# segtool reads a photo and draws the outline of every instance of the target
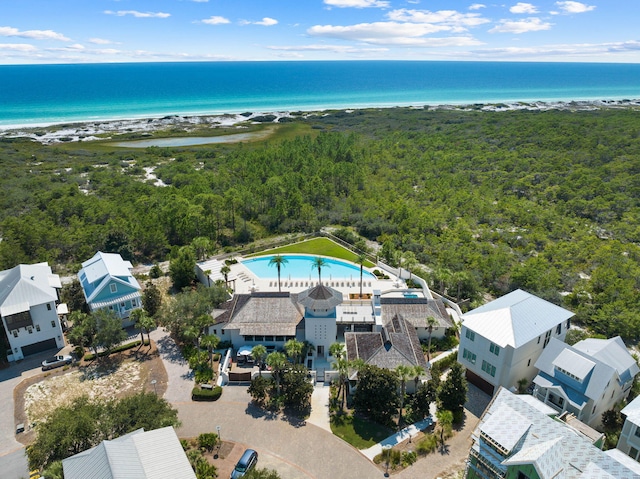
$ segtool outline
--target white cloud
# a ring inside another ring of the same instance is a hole
[[[515,14],[533,14],[538,13],[537,7],[529,3],[520,2],[510,8],[509,11]]]
[[[13,27],[0,27],[0,36],[9,37],[14,37],[27,38],[39,40],[51,40],[68,41],[71,40],[62,34],[49,30],[33,30],[21,31]]]
[[[171,16],[169,13],[159,12],[143,12],[132,10],[123,10],[115,11],[107,10],[103,12],[108,15],[125,16],[132,16],[138,18],[167,18]]]
[[[272,18],[266,17],[264,17],[261,21],[253,22],[257,25],[268,26],[272,26],[278,24],[278,21]]]
[[[565,13],[582,13],[594,10],[597,6],[590,6],[580,2],[574,1],[559,1],[554,4],[561,10]]]
[[[387,50],[389,49],[380,47],[374,48],[365,48],[340,45],[312,44],[314,45],[292,46],[268,46],[267,48],[271,50],[292,52],[309,51],[315,52],[318,51],[323,52],[327,51],[337,53],[360,53],[383,52],[389,51]]]
[[[385,8],[389,6],[389,1],[383,0],[324,0],[325,4],[333,7],[344,8],[367,8],[372,7],[381,8]]]
[[[478,10],[484,8],[486,8],[486,5],[477,3],[475,4],[473,4],[468,7],[470,11],[471,10]]]
[[[200,3],[206,3],[210,0],[192,0],[193,2]]]
[[[501,20],[499,24],[493,28],[489,30],[489,33],[512,33],[519,34],[534,31],[538,31],[549,30],[553,24],[546,22],[544,22],[538,18],[530,18],[516,21],[505,20]]]
[[[469,27],[473,27],[490,22],[476,13],[461,13],[454,10],[445,10],[434,12],[426,10],[400,9],[391,11],[386,15],[391,21],[427,24],[440,24],[449,28],[453,31],[464,31]]]
[[[480,45],[480,42],[469,36],[441,38],[422,38],[426,35],[450,29],[449,27],[429,24],[388,22],[377,22],[346,26],[319,25],[308,28],[307,33],[313,36],[336,38],[346,40],[359,41],[364,43],[380,45],[423,46],[459,46]]]
[[[88,40],[91,43],[101,45],[106,45],[118,43],[107,39],[97,38],[92,38]]]
[[[26,52],[30,52],[37,51],[37,48],[35,46],[28,44],[0,44],[0,51],[9,51]]]
[[[229,22],[231,21],[224,17],[220,16],[211,16],[211,17],[207,19],[203,19],[201,22],[206,24],[213,25],[226,24],[231,23]]]
[[[244,26],[245,25],[255,25],[268,26],[272,26],[278,24],[278,21],[274,19],[267,17],[266,17],[259,21],[255,21],[241,20],[239,23]]]

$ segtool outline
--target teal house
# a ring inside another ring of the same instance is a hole
[[[133,266],[129,261],[125,261],[119,254],[98,252],[89,260],[82,263],[82,268],[77,275],[82,286],[86,301],[91,311],[102,309],[110,310],[123,321],[123,327],[131,326],[132,322],[129,318],[132,311],[136,309],[142,308],[141,293],[141,287],[131,272]]]

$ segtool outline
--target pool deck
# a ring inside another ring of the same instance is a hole
[[[228,275],[229,282],[235,293],[244,294],[255,292],[275,292],[279,291],[277,278],[263,279],[258,277],[248,268],[241,263],[243,257],[235,257],[239,262],[230,266],[231,271]],[[392,295],[397,292],[398,296],[403,296],[403,292],[407,287],[403,280],[391,275],[387,272],[391,279],[379,279],[370,276],[363,278],[362,293],[366,294],[376,290]],[[345,296],[345,300],[349,300],[349,294],[360,294],[360,275],[357,273],[347,278],[335,278],[329,268],[322,273],[322,284],[340,291]],[[318,284],[318,275],[311,270],[306,278],[293,278],[283,275],[281,279],[281,291],[285,292],[298,293]],[[376,268],[363,268],[369,273]]]

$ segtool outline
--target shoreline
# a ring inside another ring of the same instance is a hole
[[[239,124],[247,122],[267,124],[279,123],[281,118],[306,119],[314,116],[328,115],[332,112],[345,112],[349,113],[360,110],[401,108],[408,109],[477,111],[502,112],[520,110],[535,111],[558,110],[586,111],[607,108],[619,108],[640,107],[640,99],[604,100],[594,100],[482,102],[472,103],[453,103],[433,105],[428,104],[399,106],[386,106],[376,105],[354,108],[324,108],[308,110],[208,114],[174,114],[158,116],[153,115],[137,117],[105,119],[91,119],[74,121],[54,121],[45,123],[33,124],[0,125],[0,140],[11,138],[29,138],[43,144],[115,140],[112,136],[126,133],[141,134],[152,137],[152,133],[163,129],[180,127],[185,133],[201,128],[244,128]]]

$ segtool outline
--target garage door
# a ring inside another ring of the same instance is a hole
[[[492,396],[494,392],[494,386],[476,374],[471,371],[467,369],[466,374],[467,380],[476,386],[484,392]]]
[[[57,348],[55,337],[47,340],[32,344],[27,346],[23,346],[21,349],[24,357],[52,349]]]

